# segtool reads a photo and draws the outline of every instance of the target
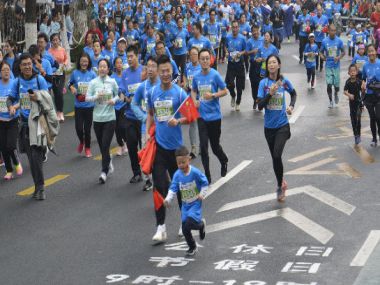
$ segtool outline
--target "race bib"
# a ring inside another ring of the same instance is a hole
[[[149,43],[147,46],[147,52],[150,53],[151,53],[151,52],[154,48],[155,47],[155,43]]]
[[[307,25],[305,22],[302,26],[302,31],[305,32],[306,32]]]
[[[317,33],[318,32],[322,32],[322,25],[318,24],[316,28]]]
[[[197,200],[197,196],[199,192],[196,185],[195,181],[188,183],[180,183],[179,187],[180,189],[182,200],[183,201],[186,203],[191,203]]]
[[[30,110],[31,108],[31,103],[30,98],[28,93],[21,93],[20,96],[20,103],[21,109],[26,110]]]
[[[112,99],[113,98],[112,93],[104,92],[106,93],[102,93],[98,94],[99,98],[98,96],[98,103],[101,105],[106,105],[108,101]]]
[[[362,69],[365,63],[365,60],[358,60],[357,59],[356,64],[359,70],[363,70]]]
[[[129,94],[134,95],[138,87],[139,87],[140,83],[136,83],[134,84],[129,84],[128,86],[128,90]]]
[[[331,3],[326,3],[326,9],[331,9],[332,7]]]
[[[279,92],[278,91],[275,95],[271,96],[271,97],[268,103],[267,108],[269,110],[282,110],[283,106],[283,93]]]
[[[188,85],[187,87],[190,89],[192,89],[193,77],[195,76],[192,75],[190,75],[187,77]]]
[[[207,93],[211,93],[211,85],[209,84],[205,84],[203,85],[198,85],[199,97],[200,95],[200,101],[206,101],[206,98],[205,100],[204,95]]]
[[[124,63],[122,69],[125,70],[129,67],[128,63]]]
[[[266,61],[263,61],[261,65],[261,69],[265,71],[266,69]]]
[[[356,39],[356,43],[362,43],[363,41],[363,37],[361,36],[357,36]]]
[[[307,61],[310,62],[315,62],[315,56],[316,58],[315,53],[310,53],[307,57]]]
[[[146,108],[147,104],[146,99],[145,100],[141,100],[141,108],[145,113],[147,110],[147,106]]]
[[[7,97],[0,97],[0,113],[7,113],[8,111],[7,105],[6,102],[7,101]]]
[[[171,100],[165,100],[161,101],[155,101],[154,104],[155,112],[157,121],[160,122],[168,121],[172,116],[174,114],[173,109],[173,101]]]
[[[178,38],[176,39],[176,43],[178,47],[178,48],[182,48],[183,46],[183,39],[182,38]]]
[[[328,47],[328,56],[331,57],[336,57],[338,55],[337,52],[337,47],[335,46],[331,46],[333,47]]]
[[[351,41],[353,37],[352,34],[349,34],[348,37],[348,41]]]
[[[86,95],[87,93],[88,88],[89,84],[88,82],[78,82],[78,88],[77,93],[79,94]]]
[[[209,39],[212,45],[215,46],[217,42],[217,36],[215,35],[209,35]]]

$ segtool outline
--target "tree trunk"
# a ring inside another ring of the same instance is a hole
[[[25,13],[25,49],[29,48],[30,45],[35,44],[37,37],[37,24],[36,19],[37,21],[36,8],[36,0],[28,0],[27,2],[26,0]]]
[[[84,43],[84,37],[87,32],[88,28],[86,4],[85,0],[79,0],[75,3],[74,14],[74,26],[73,41],[74,45],[79,45],[80,43]]]
[[[66,51],[66,55],[67,53],[69,65],[71,65],[70,47],[67,36],[66,23],[66,21],[63,9],[64,6],[62,4],[62,24],[60,36],[61,36],[61,42],[62,46]],[[68,65],[67,68],[70,68]]]

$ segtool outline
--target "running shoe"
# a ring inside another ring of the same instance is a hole
[[[339,98],[338,93],[335,93],[334,95],[334,99],[336,106],[339,102]]]
[[[240,111],[240,105],[238,104],[236,104],[235,109],[235,111]]]
[[[199,234],[200,240],[204,240],[204,239],[206,235],[206,220],[203,218],[202,220],[203,224],[200,230],[199,229]]]
[[[133,184],[141,182],[143,180],[141,175],[139,173],[138,175],[134,175],[130,180],[129,183]]]
[[[38,190],[37,199],[38,200],[43,201],[41,200],[46,200],[46,195],[44,190],[40,190],[39,192]]]
[[[106,180],[107,180],[107,176],[105,172],[101,172],[100,176],[99,177],[99,181],[101,184],[105,184]]]
[[[123,148],[119,146],[116,152],[117,157],[118,156],[122,156],[123,154]]]
[[[84,144],[82,143],[80,143],[77,148],[77,151],[80,155],[82,153],[84,146]]]
[[[371,144],[369,145],[372,147],[377,147],[377,141],[376,140],[372,140]]]
[[[328,108],[330,109],[334,108],[334,104],[333,101],[330,101]]]
[[[277,190],[277,196],[278,202],[285,202],[286,195],[285,193],[288,187],[287,183],[284,179],[282,182],[281,188],[280,186]]]
[[[183,237],[184,235],[183,234],[182,227],[182,223],[179,228],[178,235],[178,237]]]
[[[355,145],[361,144],[360,143],[361,141],[361,137],[359,136],[355,136]]]
[[[13,179],[13,175],[12,172],[7,172],[5,176],[4,175],[4,180],[10,181],[9,180]]]
[[[114,167],[112,162],[112,158],[109,165],[109,167],[108,174],[112,174],[114,171]]]
[[[222,163],[221,168],[221,176],[224,177],[226,176],[228,168],[228,163],[226,162],[224,163]]]
[[[151,179],[148,179],[145,184],[143,188],[143,191],[151,191],[153,189],[153,185],[151,181],[149,180]]]
[[[198,250],[196,246],[195,248],[187,250],[186,252],[186,256],[194,256]]]
[[[92,153],[90,148],[85,148],[85,156],[88,158],[92,157]]]
[[[19,177],[20,176],[23,174],[23,169],[21,163],[19,163],[19,164],[15,166],[16,173]]]
[[[156,244],[157,244],[161,243],[166,242],[167,238],[166,228],[165,225],[159,225],[155,234],[152,238],[153,242]]]
[[[233,96],[231,99],[231,107],[234,108],[235,108],[235,99]]]

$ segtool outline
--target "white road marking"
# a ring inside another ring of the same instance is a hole
[[[356,208],[356,207],[336,197],[317,188],[310,185],[305,186],[291,189],[286,192],[288,197],[294,195],[303,193],[308,195],[316,199],[325,204],[330,206],[343,213],[347,215],[351,215]],[[271,194],[268,194],[252,198],[237,201],[226,204],[220,208],[217,212],[221,212],[234,209],[256,204],[273,200],[278,199],[275,193]]]
[[[207,233],[211,233],[233,228],[237,227],[278,217],[282,217],[303,231],[311,236],[315,239],[323,244],[325,244],[332,238],[334,234],[330,231],[299,213],[289,208],[285,208],[283,209],[275,210],[231,220],[230,220],[207,226]],[[200,233],[194,233],[194,235],[198,235]]]
[[[295,55],[292,55],[292,56],[295,60],[299,61],[299,56]]]
[[[323,159],[314,163],[312,163],[310,164],[296,169],[288,172],[285,174],[292,174],[300,172],[304,172],[309,171],[321,166],[328,164],[337,160],[337,158],[333,157],[328,157],[330,158]]]
[[[290,162],[294,162],[294,163],[311,158],[312,157],[319,155],[323,153],[331,151],[336,149],[336,147],[325,147],[327,148],[323,148],[307,153],[300,156],[295,157],[289,160]]]
[[[289,122],[290,124],[294,124],[301,114],[305,108],[305,106],[304,105],[300,105],[294,112],[290,117]]]
[[[357,254],[352,261],[350,265],[350,266],[363,267],[374,250],[376,246],[380,241],[380,230],[372,230],[369,234],[366,240],[363,245],[360,249]]]
[[[245,168],[250,164],[252,163],[252,160],[244,160],[238,165],[230,171],[228,172],[226,176],[221,178],[210,186],[210,187],[205,198],[207,198],[222,186],[230,180]]]
[[[189,283],[194,284],[214,284],[214,282],[208,281],[189,281]]]

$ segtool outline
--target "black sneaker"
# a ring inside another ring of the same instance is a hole
[[[153,185],[149,179],[148,179],[145,184],[143,188],[143,191],[149,191],[153,189]]]
[[[37,197],[38,198],[36,199],[41,201],[46,199],[46,195],[44,190],[40,190],[38,193]]]
[[[194,256],[198,250],[196,246],[195,248],[187,250],[186,252],[186,256]]]
[[[210,174],[206,174],[206,177],[208,181],[209,185],[211,185],[212,180],[211,179],[211,175]]]
[[[192,160],[196,158],[197,157],[195,153],[192,152],[191,151],[190,156]]]
[[[203,219],[202,220],[203,225],[199,231],[199,234],[200,240],[204,240],[206,233],[206,221],[207,220]]]
[[[224,177],[226,176],[227,172],[227,165],[228,163],[226,162],[224,163],[222,163],[221,168],[221,176]]]
[[[141,175],[139,173],[138,175],[134,175],[130,180],[129,182],[132,184],[138,183],[142,181],[143,180]]]
[[[256,110],[257,108],[257,103],[255,101],[253,105],[253,110]]]
[[[35,190],[33,193],[32,197],[33,199],[37,199],[38,197],[38,192],[40,192]]]

